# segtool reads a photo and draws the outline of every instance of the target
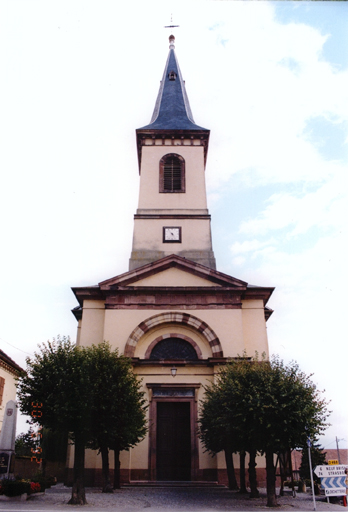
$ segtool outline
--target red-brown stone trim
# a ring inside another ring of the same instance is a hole
[[[223,357],[223,351],[219,340],[215,333],[205,322],[194,316],[187,313],[175,312],[167,312],[155,315],[142,322],[133,330],[126,343],[124,354],[129,357],[133,357],[135,352],[135,348],[138,342],[144,334],[154,327],[166,323],[171,323],[184,325],[192,327],[202,334],[209,344],[211,348],[213,358],[219,358]]]
[[[157,433],[157,406],[158,402],[190,402],[191,450],[191,480],[196,481],[199,468],[198,443],[198,437],[196,433],[198,412],[197,399],[197,391],[201,385],[201,384],[147,384],[147,387],[152,391],[155,388],[180,388],[182,389],[191,388],[195,389],[195,396],[191,397],[183,396],[165,397],[154,397],[151,391],[149,410],[149,466],[150,480],[156,480],[156,455]]]
[[[136,214],[134,215],[134,219],[145,219],[149,220],[156,219],[180,219],[203,220],[210,220],[212,215],[208,214],[145,214],[141,213],[143,214]]]
[[[154,340],[152,342],[148,347],[145,354],[145,359],[149,359],[152,351],[155,346],[158,343],[163,340],[169,338],[179,338],[184,340],[188,342],[192,345],[196,352],[198,357],[198,359],[203,359],[201,350],[196,342],[187,336],[181,334],[175,333],[167,333],[169,334],[162,335],[158,337]]]

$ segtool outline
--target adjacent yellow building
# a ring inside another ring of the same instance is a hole
[[[86,346],[106,340],[115,348],[132,359],[135,373],[141,378],[149,405],[148,411],[149,433],[137,447],[121,455],[121,476],[123,481],[225,481],[225,466],[222,456],[212,457],[205,451],[196,434],[199,403],[204,395],[204,386],[212,382],[221,365],[245,352],[252,357],[256,351],[268,354],[266,323],[272,312],[266,305],[274,288],[255,286],[217,271],[212,245],[210,222],[205,190],[205,169],[210,131],[194,123],[174,47],[174,37],[171,36],[168,56],[153,116],[149,125],[136,130],[140,180],[138,208],[134,217],[133,245],[128,271],[93,286],[72,288],[79,304],[73,311],[78,323],[78,344]],[[100,484],[101,476],[101,461],[96,452],[88,450],[86,460],[86,485]],[[71,448],[69,468],[73,465],[73,448]]]
[[[0,349],[0,432],[1,432],[5,409],[7,402],[11,400],[16,401],[16,379],[23,370],[20,366],[15,363],[7,354]]]

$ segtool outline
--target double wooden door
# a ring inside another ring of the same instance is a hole
[[[190,402],[179,401],[175,402],[171,401],[165,402],[157,402],[157,429],[156,452],[156,472],[157,480],[176,481],[187,481],[191,479],[191,437],[190,414]]]

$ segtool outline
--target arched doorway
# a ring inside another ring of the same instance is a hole
[[[195,398],[195,387],[184,385],[155,385],[151,385],[152,393],[152,399],[150,407],[150,424],[153,428],[150,432],[150,463],[152,478],[161,481],[188,481],[193,478],[198,461],[196,456],[197,452],[195,430],[195,425],[197,417],[197,410]],[[188,338],[173,336],[172,337],[155,339],[148,354],[149,359],[153,361],[181,361],[192,362],[198,360],[198,354],[194,343]]]
[[[151,396],[149,412],[150,425],[149,438],[150,443],[149,450],[149,467],[151,480],[170,481],[185,481],[196,480],[197,472],[199,467],[197,438],[196,434],[197,422],[197,405],[196,392],[201,384],[174,384],[170,385],[162,384],[146,384],[151,391]]]

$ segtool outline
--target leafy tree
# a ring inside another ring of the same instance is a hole
[[[90,438],[92,402],[92,396],[90,392],[91,377],[90,372],[91,368],[89,350],[75,346],[67,337],[59,338],[40,346],[40,352],[36,353],[32,359],[27,358],[27,372],[18,379],[18,397],[21,411],[25,414],[32,416],[34,423],[56,432],[66,433],[75,445],[74,472],[72,494],[69,504],[86,504],[84,483],[83,479],[84,473],[85,447]]]
[[[108,450],[113,449],[117,458],[116,472],[119,481],[119,452],[135,445],[146,433],[145,416],[145,403],[140,385],[132,371],[130,360],[118,354],[117,350],[112,352],[109,345],[105,342],[97,346],[85,347],[77,347],[67,338],[63,337],[43,345],[33,359],[27,358],[27,373],[20,377],[18,385],[18,397],[22,412],[32,416],[33,422],[53,432],[62,436],[67,435],[75,446],[73,488],[69,504],[85,504],[84,471],[85,447],[90,446],[101,449],[104,474],[108,479]],[[45,435],[43,440],[43,448],[49,451],[49,442],[45,444]],[[104,487],[108,488],[108,480]]]
[[[327,464],[326,463],[326,452],[323,452],[323,450],[318,443],[313,443],[310,449],[311,455],[312,467],[313,471],[316,466]],[[308,446],[306,445],[302,447],[302,458],[300,468],[299,468],[301,480],[310,480],[311,478],[309,461],[308,454]],[[321,479],[313,472],[314,481],[320,485]]]
[[[135,445],[143,438],[147,430],[145,417],[146,413],[144,394],[140,389],[141,384],[133,372],[130,360],[119,353],[117,349],[112,351],[108,343],[104,342],[90,348],[93,365],[93,381],[91,385],[91,392],[94,396],[92,410],[92,439],[89,446],[100,450],[102,457],[102,466],[104,481],[103,492],[112,492],[109,474],[109,448],[115,451],[114,488],[120,488],[119,455],[121,450],[126,450]]]
[[[276,507],[274,453],[304,445],[307,438],[316,439],[319,434],[325,430],[328,414],[326,402],[309,377],[302,373],[297,364],[293,362],[286,366],[278,357],[273,357],[271,361],[258,361],[257,355],[253,361],[248,361],[245,357],[231,362],[219,374],[216,383],[212,385],[212,392],[206,395],[202,411],[203,417],[205,404],[214,391],[219,395],[220,405],[216,420],[216,432],[229,432],[233,437],[233,441],[238,447],[251,453],[258,451],[266,455],[267,486],[267,505]],[[202,437],[204,442],[208,437]]]
[[[33,457],[33,452],[31,451],[36,449],[38,444],[34,436],[34,430],[31,425],[27,433],[22,433],[16,436],[15,443],[15,452],[16,456],[25,457]]]
[[[233,443],[235,436],[233,432],[233,422],[221,422],[221,407],[223,403],[223,390],[217,385],[212,384],[211,386],[205,388],[205,399],[202,403],[201,415],[199,425],[199,434],[207,450],[214,455],[223,450],[225,454],[225,457],[229,487],[232,490],[238,490],[238,486],[235,474],[233,459],[233,452],[237,451],[237,447]]]
[[[39,433],[34,430],[31,423],[28,432],[19,434],[16,438],[15,443],[15,448],[16,456],[35,457],[35,453],[40,452],[40,458],[42,458],[42,473],[45,474],[45,466],[47,461],[57,461],[64,462],[66,461],[66,457],[68,438],[67,434],[62,434],[58,432],[54,432],[48,429],[40,429]]]

